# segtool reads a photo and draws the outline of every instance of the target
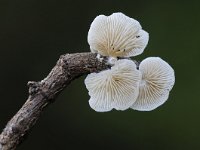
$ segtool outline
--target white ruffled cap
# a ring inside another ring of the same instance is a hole
[[[89,103],[90,107],[96,111],[100,112],[104,112],[112,110],[114,108],[117,110],[125,110],[131,107],[136,100],[138,96],[139,92],[139,83],[141,79],[141,73],[136,69],[136,65],[133,61],[125,59],[121,59],[123,60],[118,60],[115,64],[111,69],[102,71],[98,73],[92,73],[87,76],[85,80],[85,84],[87,89],[88,89],[90,97]]]
[[[104,56],[121,57],[129,57],[138,55],[142,53],[148,42],[149,38],[149,36],[147,32],[143,30],[139,22],[136,20],[125,15],[121,13],[113,13],[113,14],[109,16],[101,15],[97,16],[92,23],[88,33],[88,42],[90,46],[91,51],[97,53],[98,53]]]
[[[142,61],[140,65],[139,66],[139,70],[141,71],[142,75],[142,79],[140,85],[139,91],[139,95],[136,101],[131,107],[133,109],[141,111],[150,111],[158,107],[164,103],[168,98],[170,92],[175,82],[175,78],[174,71],[170,65],[159,57],[149,57]]]

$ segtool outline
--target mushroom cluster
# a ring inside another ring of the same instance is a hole
[[[100,56],[107,56],[111,60],[115,59],[111,62],[112,67],[110,69],[104,70],[98,73],[92,73],[87,76],[85,80],[85,84],[90,96],[89,104],[92,109],[99,112],[105,112],[113,109],[120,110],[132,109],[140,111],[151,111],[163,104],[168,98],[171,90],[175,82],[175,77],[173,68],[165,61],[158,57],[149,57],[145,59],[137,66],[134,61],[127,59],[118,59],[121,58],[132,57],[140,54],[144,51],[149,39],[149,34],[143,30],[139,22],[136,20],[127,16],[122,13],[114,13],[110,16],[100,15],[95,18],[90,27],[88,34],[88,42],[90,46],[91,52],[96,53]]]

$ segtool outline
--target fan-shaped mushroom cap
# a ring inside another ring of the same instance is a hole
[[[122,59],[124,60],[118,60],[115,64],[111,69],[102,71],[98,73],[92,73],[87,76],[85,80],[85,84],[87,89],[88,89],[90,97],[89,103],[92,109],[96,111],[103,112],[112,110],[114,108],[118,110],[124,110],[129,108],[135,101],[138,95],[139,89],[139,83],[141,79],[141,74],[136,68],[136,66],[134,62],[130,60]]]
[[[133,109],[141,111],[149,111],[154,109],[160,106],[161,105],[168,99],[169,93],[173,86],[175,81],[175,78],[174,71],[170,65],[159,57],[149,57],[142,61],[140,65],[139,66],[139,70],[141,71],[142,75],[142,79],[140,83],[139,91],[139,95],[136,101],[131,107]]]
[[[138,55],[142,53],[148,42],[149,36],[147,32],[143,30],[139,22],[121,13],[113,13],[112,15],[108,16],[100,15],[96,17],[92,23],[88,33],[88,42],[90,46],[91,51],[97,53],[98,53],[104,56],[121,57],[129,57]]]

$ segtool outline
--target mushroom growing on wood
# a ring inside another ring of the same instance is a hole
[[[159,57],[149,57],[142,61],[140,65],[139,66],[139,70],[141,71],[142,75],[142,79],[140,83],[139,91],[139,95],[136,101],[131,107],[133,109],[141,111],[149,111],[154,109],[158,107],[164,103],[168,98],[170,92],[175,82],[175,78],[174,71],[170,65]]]
[[[117,110],[125,110],[129,108],[136,100],[138,96],[139,90],[139,83],[141,79],[141,73],[136,69],[136,65],[133,61],[125,59],[121,59],[116,62],[114,66],[111,67],[111,69],[105,70],[98,73],[92,73],[87,76],[85,80],[85,84],[87,89],[88,89],[90,97],[89,104],[93,110],[100,112],[104,112],[112,110],[113,108]]]
[[[92,52],[100,54],[104,56],[121,57],[129,57],[138,55],[142,53],[148,42],[149,38],[149,36],[147,32],[143,30],[139,22],[136,20],[127,16],[122,13],[113,13],[113,14],[109,16],[101,15],[97,16],[92,23],[88,33],[88,42],[90,46],[90,48]]]

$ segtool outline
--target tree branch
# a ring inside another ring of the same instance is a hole
[[[24,137],[27,133],[34,125],[39,118],[45,107],[52,102],[61,91],[75,79],[85,74],[93,72],[97,72],[105,69],[111,66],[106,64],[108,58],[104,57],[101,63],[96,57],[96,54],[90,53],[76,53],[74,54],[70,54],[62,55],[57,62],[56,66],[54,67],[46,78],[39,82],[33,82],[35,81],[28,82],[29,90],[29,96],[27,100],[23,106],[7,124],[0,136],[0,150],[12,150],[19,146],[17,145],[23,141]]]

